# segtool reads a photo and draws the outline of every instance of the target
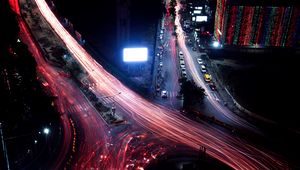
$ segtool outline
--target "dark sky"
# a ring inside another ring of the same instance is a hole
[[[109,50],[114,50],[116,42],[116,0],[97,1],[93,0],[77,1],[79,0],[55,0],[54,2],[60,14],[64,15],[71,20],[77,30],[87,39],[95,45],[103,47],[102,51]],[[131,0],[130,10],[131,35],[131,40],[142,39],[141,35],[145,35],[145,32],[149,26],[155,24],[162,14],[163,10],[163,6],[160,0]]]

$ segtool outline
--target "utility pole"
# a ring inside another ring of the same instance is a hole
[[[7,150],[4,139],[3,134],[2,127],[2,123],[0,123],[0,132],[2,144],[3,153],[6,160],[7,170],[10,170],[9,164],[8,153],[7,155]]]
[[[199,157],[200,161],[204,161],[206,156],[206,148],[204,146],[200,146],[199,151]]]

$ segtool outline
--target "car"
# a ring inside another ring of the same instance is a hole
[[[167,95],[167,91],[166,90],[162,90],[161,93],[161,97],[163,98],[167,98],[168,96]]]
[[[179,51],[179,55],[182,56],[183,56],[183,52],[181,51]]]
[[[186,71],[182,71],[182,77],[186,77],[187,75]]]
[[[207,73],[205,73],[203,77],[205,78],[203,79],[207,82],[210,82],[212,79],[211,75]]]
[[[160,85],[158,84],[156,84],[156,91],[159,92],[160,90]]]
[[[193,44],[191,39],[188,39],[188,45],[191,46],[193,45],[191,44]]]
[[[200,67],[200,69],[202,73],[206,73],[207,71],[205,65],[202,64]]]
[[[212,81],[210,84],[209,82],[209,87],[210,87],[212,91],[216,91],[216,86]]]
[[[183,68],[181,67],[185,67],[185,63],[180,63],[180,67]]]
[[[201,58],[197,58],[198,65],[199,64],[203,64],[203,60]]]
[[[161,68],[163,66],[163,62],[160,62],[159,65]]]

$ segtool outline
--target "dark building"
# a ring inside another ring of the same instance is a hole
[[[266,47],[271,47],[275,46],[280,47],[299,47],[300,36],[300,7],[294,2],[290,0],[250,0],[217,0],[215,16],[215,22],[214,35],[216,39],[224,45],[228,45]]]
[[[130,43],[129,42],[130,36],[130,9],[129,11],[130,4],[130,0],[116,0],[117,2],[117,16],[116,20],[117,28],[117,38],[116,36],[117,48],[119,49],[126,44]]]

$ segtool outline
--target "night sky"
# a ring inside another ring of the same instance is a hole
[[[90,0],[85,1],[63,0],[56,0],[54,2],[59,12],[62,16],[66,16],[73,24],[75,29],[79,31],[83,36],[86,39],[98,48],[105,57],[110,57],[110,55],[114,55],[113,51],[115,50],[116,40],[116,1],[107,1],[103,2]],[[130,41],[135,42],[143,41],[143,35],[145,35],[148,27],[157,23],[163,12],[163,6],[160,0],[153,0],[149,1],[143,0],[132,0],[130,7],[130,22],[131,26],[130,37]]]

